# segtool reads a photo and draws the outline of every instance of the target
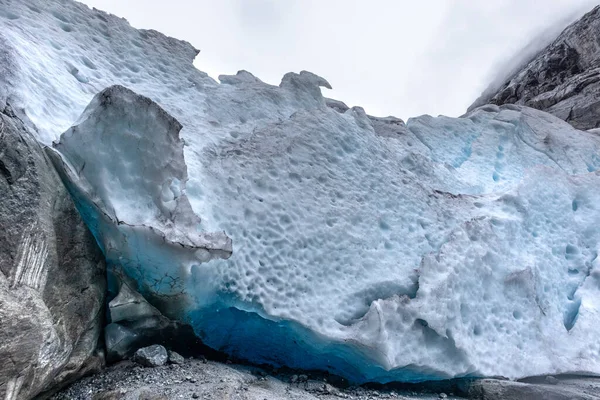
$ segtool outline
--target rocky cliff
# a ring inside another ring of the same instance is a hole
[[[473,104],[469,110],[488,103],[500,105],[505,104],[515,104],[524,105],[546,111],[570,123],[576,128],[584,130],[600,127],[600,7],[599,5],[578,21],[566,28],[555,41],[545,48],[507,80],[500,88],[490,87]]]
[[[92,236],[82,221],[70,197],[40,146],[8,104],[0,114],[0,398],[8,400],[26,399],[52,391],[102,366],[104,353],[97,345],[102,330],[106,280],[103,257]]]

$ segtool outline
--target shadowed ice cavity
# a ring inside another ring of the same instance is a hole
[[[185,192],[187,172],[183,156],[183,144],[179,137],[180,124],[152,101],[120,86],[113,86],[99,93],[92,101],[76,124],[61,136],[60,142],[54,144],[54,149],[46,149],[49,155],[75,201],[79,210],[110,264],[119,266],[138,283],[140,293],[158,296],[162,303],[163,312],[177,316],[181,308],[188,302],[184,287],[191,268],[214,258],[228,258],[232,251],[231,240],[223,233],[199,232],[200,218],[193,213]]]

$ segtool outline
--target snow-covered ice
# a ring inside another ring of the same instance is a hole
[[[200,219],[193,211],[185,192],[187,172],[183,154],[183,143],[179,137],[180,124],[154,102],[121,86],[112,86],[95,96],[76,124],[61,136],[60,143],[55,144],[56,152],[49,149],[48,153],[71,194],[76,200],[77,206],[109,262],[121,265],[138,281],[152,283],[152,290],[165,296],[178,295],[183,290],[181,286],[190,264],[206,262],[214,258],[229,257],[231,253],[231,241],[223,232],[207,233],[199,231]]]
[[[512,378],[541,374],[575,372],[600,373],[600,347],[594,334],[600,322],[600,272],[597,259],[600,236],[600,136],[577,130],[547,113],[514,106],[484,106],[460,118],[422,116],[408,121],[368,116],[363,109],[323,98],[319,88],[330,83],[311,72],[285,74],[279,87],[266,84],[247,72],[221,77],[219,84],[191,65],[197,53],[190,45],[151,31],[136,31],[123,20],[70,1],[0,1],[0,57],[15,68],[0,68],[0,102],[8,101],[37,128],[39,141],[48,144],[65,132],[52,156],[87,222],[111,262],[121,265],[139,284],[139,289],[162,312],[189,322],[208,345],[250,361],[312,369],[325,369],[357,381],[423,380],[465,376],[503,375]],[[122,85],[154,101],[117,87],[92,97],[111,85]],[[233,240],[233,254],[226,260],[229,242],[223,232]],[[176,277],[176,289],[161,276]]]

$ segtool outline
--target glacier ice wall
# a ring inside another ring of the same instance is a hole
[[[412,380],[475,375],[502,375],[510,377],[572,371],[597,371],[598,352],[578,329],[584,318],[596,319],[593,305],[587,310],[579,288],[594,287],[588,301],[597,299],[597,287],[588,281],[595,268],[598,248],[596,199],[597,169],[598,137],[575,130],[558,119],[530,109],[486,107],[460,119],[423,117],[386,127],[396,131],[396,136],[379,135],[386,123],[369,119],[359,108],[341,114],[325,107],[296,113],[288,120],[256,130],[250,138],[223,145],[204,159],[205,206],[203,214],[227,231],[235,242],[234,258],[211,263],[211,269],[195,277],[198,286],[214,281],[214,291],[239,310],[256,313],[286,326],[285,333],[259,335],[276,344],[279,336],[300,337],[310,356],[292,356],[296,366],[325,365],[357,380]],[[224,339],[213,331],[205,336],[207,343],[265,362],[281,363],[281,353],[255,354],[268,343],[248,347],[241,318],[228,315],[235,333]],[[222,313],[198,324],[216,327],[224,318]],[[360,368],[354,372],[341,361]],[[288,348],[283,354],[296,354]]]
[[[594,338],[599,317],[598,226],[600,138],[592,133],[578,131],[549,114],[515,106],[484,106],[460,118],[422,116],[408,121],[367,116],[363,109],[324,99],[319,88],[330,83],[308,72],[286,74],[279,86],[268,85],[246,72],[220,77],[220,84],[191,66],[196,52],[190,45],[151,31],[136,31],[123,20],[73,2],[15,1],[0,0],[0,50],[13,64],[11,79],[1,78],[0,99],[9,98],[38,130],[39,139],[47,144],[66,130],[52,157],[84,217],[111,262],[122,265],[158,309],[192,324],[198,335],[212,347],[255,362],[328,370],[358,381],[422,380],[466,376],[502,375],[512,378],[549,373],[574,372],[600,373],[600,349]],[[224,231],[233,241],[233,255],[225,261],[230,245],[225,235],[201,233]],[[111,85],[127,86],[147,99],[118,86],[93,96]]]
[[[75,125],[62,135],[60,141],[47,151],[67,187],[110,264],[123,268],[127,274],[138,282],[141,290],[149,295],[160,295],[165,306],[177,309],[186,302],[184,283],[192,267],[215,258],[228,258],[231,253],[231,240],[223,233],[208,233],[199,231],[201,220],[193,211],[185,193],[187,171],[183,156],[183,143],[179,137],[180,124],[154,102],[121,86],[112,86],[96,95]]]

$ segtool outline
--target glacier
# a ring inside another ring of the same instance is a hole
[[[419,381],[460,377],[503,376],[510,378],[559,373],[600,374],[600,349],[594,334],[600,320],[600,272],[598,268],[600,183],[600,135],[578,130],[550,114],[521,106],[482,106],[459,118],[421,116],[407,121],[369,116],[363,109],[324,98],[319,88],[331,86],[325,79],[307,71],[285,74],[279,86],[266,84],[248,72],[219,77],[220,84],[192,66],[197,51],[190,45],[155,32],[133,29],[126,21],[75,2],[16,1],[0,0],[0,56],[10,68],[0,69],[0,105],[9,98],[22,118],[35,128],[48,153],[112,268],[122,268],[149,302],[167,316],[190,324],[205,344],[238,358],[279,367],[326,370],[357,382]]]

